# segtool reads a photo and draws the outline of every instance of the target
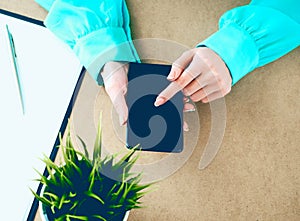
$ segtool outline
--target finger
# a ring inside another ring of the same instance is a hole
[[[120,126],[124,125],[127,121],[128,117],[128,108],[126,102],[125,97],[123,93],[121,93],[117,96],[116,97],[114,101],[113,100],[113,105],[117,113],[118,113]]]
[[[195,102],[199,101],[203,99],[213,93],[219,90],[219,88],[212,84],[211,84],[207,86],[203,88],[202,88],[190,96],[191,100]]]
[[[108,80],[115,74],[118,72],[122,71],[126,73],[128,72],[128,63],[120,62],[109,62],[105,64],[101,73],[103,79],[107,81]]]
[[[155,106],[159,106],[163,104],[173,97],[175,94],[181,90],[187,85],[195,78],[201,73],[201,66],[197,66],[199,65],[193,59],[189,66],[188,67],[182,74],[180,77],[171,83],[170,83],[168,87],[161,92],[156,99],[155,103],[154,104]]]
[[[185,96],[184,95],[184,99],[183,97],[184,102],[189,102],[189,98]]]
[[[189,127],[186,121],[184,121],[183,124],[183,129],[185,132],[189,131]]]
[[[174,81],[175,82],[171,82],[157,97],[154,103],[155,106],[157,107],[163,104],[173,97],[174,95],[183,89],[178,83]]]
[[[206,97],[201,100],[203,103],[207,103],[223,97],[224,97],[222,93],[223,92],[217,91],[219,92],[215,92]]]
[[[195,56],[190,64],[179,77],[179,78],[176,79],[176,82],[183,88],[184,88],[191,82],[200,75],[203,71],[201,63],[198,62],[199,59],[196,57]]]
[[[193,104],[189,103],[185,103],[184,105],[183,112],[191,112],[195,111],[195,108]]]
[[[119,94],[121,94],[125,95],[127,91],[127,87],[128,81],[126,73],[121,70],[119,70],[114,76],[110,78],[105,80],[104,83],[105,89],[112,101],[113,102]]]
[[[213,76],[209,73],[205,72],[207,73],[202,73],[196,78],[189,83],[183,90],[184,95],[186,96],[190,96],[196,92],[200,89],[203,88],[213,82],[213,80],[214,76]]]
[[[181,74],[185,68],[189,65],[193,58],[193,54],[194,54],[192,50],[191,50],[184,52],[172,65],[172,66],[171,70],[167,78],[168,80],[172,80],[172,81],[177,79]]]
[[[117,113],[118,113],[120,125],[124,125],[126,123],[128,116],[128,110],[125,98],[125,95],[127,91],[127,81],[123,80],[125,81],[119,82],[115,82],[116,84],[108,86],[110,87],[105,88],[107,93],[109,96]]]

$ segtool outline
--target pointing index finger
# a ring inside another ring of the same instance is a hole
[[[155,101],[154,105],[157,107],[163,104],[173,97],[176,94],[183,89],[176,81],[172,82],[158,95],[158,96]]]

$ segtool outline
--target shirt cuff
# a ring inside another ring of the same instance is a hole
[[[83,65],[89,73],[100,85],[103,84],[101,77],[99,73],[102,68],[104,64],[110,61],[120,61],[133,62],[138,60],[133,50],[131,42],[127,40],[127,37],[123,28],[117,27],[106,27],[93,32],[77,40],[73,50]]]
[[[232,78],[232,85],[233,85],[249,72],[256,68],[259,61],[259,54],[258,49],[254,40],[252,36],[248,33],[240,26],[234,23],[230,23],[225,26],[202,42],[197,45],[200,46],[205,46],[211,49],[219,55],[223,60],[226,64],[231,74]]]

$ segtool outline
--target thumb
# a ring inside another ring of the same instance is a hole
[[[118,113],[120,126],[124,125],[127,121],[128,117],[128,109],[127,104],[125,98],[125,92],[123,91],[117,95],[113,101],[113,105],[117,113]]]

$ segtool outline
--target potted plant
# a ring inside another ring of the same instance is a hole
[[[64,163],[60,165],[56,164],[46,156],[43,160],[50,175],[46,177],[39,173],[40,179],[37,180],[43,184],[43,192],[39,195],[31,190],[35,196],[40,202],[45,219],[50,221],[54,220],[58,221],[67,220],[87,220],[118,221],[125,220],[126,213],[132,209],[141,208],[140,198],[145,194],[145,190],[152,184],[140,185],[141,174],[133,174],[129,172],[138,158],[134,156],[135,149],[131,150],[122,158],[116,162],[116,155],[111,155],[101,158],[101,127],[99,122],[92,159],[90,159],[86,146],[83,140],[78,137],[84,149],[83,153],[76,150],[72,144],[69,125],[64,145],[61,136],[59,148],[61,149]]]

